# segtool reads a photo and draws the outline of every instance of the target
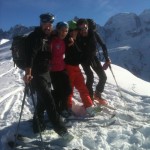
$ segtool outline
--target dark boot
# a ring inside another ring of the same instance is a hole
[[[65,126],[63,121],[62,120],[61,118],[58,123],[57,121],[57,124],[54,125],[54,129],[56,133],[64,139],[68,141],[70,141],[75,137],[70,133],[68,132],[66,127]]]

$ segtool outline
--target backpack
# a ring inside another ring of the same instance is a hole
[[[93,31],[96,31],[96,24],[94,20],[89,18],[87,19],[86,19],[88,23],[88,28]]]
[[[25,70],[26,60],[25,62],[26,57],[24,56],[26,56],[25,52],[26,48],[26,42],[27,36],[21,35],[13,37],[12,45],[11,46],[10,50],[12,51],[12,55],[14,63],[14,65],[15,65],[19,68],[23,70]]]

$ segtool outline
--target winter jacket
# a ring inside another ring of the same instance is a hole
[[[54,37],[51,42],[49,46],[51,47],[50,52],[51,50],[51,58],[49,70],[52,71],[61,71],[65,69],[65,64],[63,56],[64,57],[66,47],[65,44],[64,40],[61,39],[57,37]]]
[[[83,55],[82,57],[83,61],[82,63],[85,63],[89,65],[90,63],[96,55],[97,49],[97,43],[102,47],[103,53],[104,56],[106,61],[109,60],[107,49],[105,44],[98,34],[97,32],[90,30],[89,29],[88,36],[86,37],[82,37],[79,35],[77,39],[77,44],[82,51]]]
[[[44,41],[47,40],[45,41],[49,40],[49,37],[46,37],[44,33],[43,32],[40,27],[37,27],[32,33],[31,32],[27,38],[27,39],[26,48],[27,46],[26,53],[26,67],[28,68],[32,68],[32,74],[39,74],[47,72],[49,67],[49,61],[51,57],[51,54],[49,50],[47,42],[44,43],[46,44],[43,44]]]
[[[97,48],[96,50],[97,44],[96,39],[94,35],[94,32],[90,30],[89,31],[88,36],[86,37],[77,36],[77,44],[81,50],[82,52],[82,63],[84,63],[89,64],[93,58],[95,55],[96,57],[96,52]]]
[[[99,47],[100,45],[103,51],[103,54],[106,61],[109,61],[108,53],[107,48],[105,44],[97,32],[94,32],[96,40],[99,45]]]
[[[65,39],[66,45],[65,59],[65,63],[71,65],[79,65],[82,61],[82,52],[78,45],[77,44],[75,40],[73,45],[69,47],[67,46],[69,42],[68,38]]]

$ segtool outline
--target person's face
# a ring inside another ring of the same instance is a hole
[[[53,28],[52,23],[43,23],[41,26],[43,31],[46,35],[50,35],[50,33],[51,33]]]
[[[59,36],[61,39],[64,39],[68,33],[68,28],[66,27],[62,27],[58,30]]]
[[[83,24],[79,25],[78,29],[79,27],[79,31],[80,35],[84,37],[88,35],[88,25],[86,24]]]

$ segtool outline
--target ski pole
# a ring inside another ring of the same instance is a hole
[[[115,76],[112,69],[111,65],[109,65],[109,67],[114,79],[118,89],[118,91],[120,94],[121,98],[123,98],[121,91],[118,84]]]
[[[15,135],[15,138],[14,145],[16,145],[17,138],[20,124],[22,115],[25,102],[26,95],[27,95],[28,88],[27,84],[25,87],[23,100],[22,103],[21,110],[18,123]]]
[[[31,97],[35,111],[35,115],[38,127],[41,141],[42,145],[43,150],[44,148],[44,144],[41,132],[40,123],[37,113],[35,101],[33,94],[33,92],[31,84],[29,82],[30,93],[31,91]]]
[[[118,89],[118,91],[120,95],[122,100],[123,100],[124,97],[123,96],[120,89],[115,76],[112,69],[111,65],[109,65],[109,68],[112,74]],[[127,107],[124,101],[123,101],[127,111],[128,111]]]
[[[112,68],[110,64],[109,67],[112,74],[116,84],[119,92],[122,98],[122,95],[120,91],[120,89],[115,76],[112,70]]]

